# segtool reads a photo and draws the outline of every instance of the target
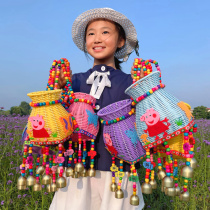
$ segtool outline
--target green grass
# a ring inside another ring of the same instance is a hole
[[[17,190],[17,180],[20,175],[19,169],[22,159],[22,147],[21,134],[28,118],[19,116],[15,117],[8,116],[6,117],[0,116],[0,209],[17,209],[15,210],[29,209],[33,210],[38,209],[49,209],[49,207],[53,197],[53,193],[47,194],[44,187],[41,192],[33,192],[31,188],[27,188],[27,190],[21,191]],[[198,131],[195,135],[196,140],[195,151],[195,157],[198,162],[199,167],[195,170],[193,179],[189,183],[189,190],[191,197],[189,202],[181,202],[178,197],[169,197],[160,191],[160,181],[156,179],[158,183],[158,189],[154,190],[152,195],[144,195],[145,209],[182,209],[180,210],[187,209],[191,210],[198,209],[205,210],[210,209],[210,120],[201,120],[197,121],[198,127]],[[144,180],[145,171],[142,166],[140,170],[140,183]],[[179,170],[184,162],[179,160]],[[180,175],[180,183],[182,181]],[[183,185],[179,184],[180,188]]]

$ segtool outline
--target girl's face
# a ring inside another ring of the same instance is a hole
[[[118,47],[119,48],[120,48],[124,45],[125,41],[124,39],[119,39],[119,33],[117,29],[116,28],[115,24],[109,21],[101,20],[97,20],[95,21],[90,23],[87,28],[86,35],[86,47],[87,51],[94,59],[94,63],[97,64],[110,64],[110,62],[114,62],[114,55]]]

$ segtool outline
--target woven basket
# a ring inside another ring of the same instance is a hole
[[[73,102],[75,103],[71,104],[68,110],[75,118],[79,128],[80,128],[80,131],[79,131],[82,135],[82,140],[88,140],[95,139],[97,135],[99,128],[99,124],[97,115],[94,112],[94,110],[92,106],[91,105],[84,102]],[[79,92],[76,92],[75,95],[76,99],[85,99],[90,101],[91,103],[95,105],[96,99],[92,96],[88,94]],[[76,129],[72,135],[72,141],[77,141],[78,139],[77,130],[76,132]]]
[[[145,151],[142,146],[141,142],[140,142],[136,132],[135,125],[135,115],[132,115],[127,118],[121,121],[107,125],[104,125],[103,135],[104,139],[104,142],[108,151],[113,155],[118,158],[122,159],[132,164],[133,163],[140,161],[145,154]],[[132,100],[129,99],[121,101],[109,105],[105,107],[98,112],[98,116],[102,118],[103,120],[108,121],[124,116],[130,112],[131,110],[131,101]]]
[[[27,131],[29,135],[29,139],[30,139],[32,143],[42,145],[49,144],[47,145],[62,143],[69,138],[73,131],[73,125],[72,121],[71,116],[63,107],[60,103],[50,105],[40,106],[33,107],[30,115],[28,119]],[[48,102],[52,101],[59,100],[61,95],[62,90],[52,90],[50,91],[44,91],[34,92],[27,94],[31,99],[35,103]]]
[[[150,95],[145,98],[137,103],[136,108],[136,118],[137,132],[139,137],[143,144],[145,149],[151,148],[171,139],[174,137],[179,135],[185,131],[186,128],[188,131],[190,127],[194,124],[192,115],[189,109],[184,102],[180,101],[172,95],[166,92],[163,88],[157,90]],[[160,84],[160,72],[158,71],[152,73],[138,81],[126,89],[125,93],[132,97],[134,100],[139,97],[143,95],[153,88]]]

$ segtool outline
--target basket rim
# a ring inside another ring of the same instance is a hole
[[[131,89],[136,85],[146,79],[153,75],[158,73],[159,74],[161,73],[158,71],[155,72],[153,72],[139,80],[128,87],[125,91],[126,95],[127,93],[130,89]]]
[[[124,100],[118,101],[107,106],[99,110],[97,114],[100,118],[101,117],[105,116],[109,114],[112,114],[124,108],[133,102],[132,101],[131,99],[126,99]],[[126,101],[126,104],[122,106],[119,108],[107,113],[103,114],[101,114],[101,111],[106,108],[111,106],[116,103],[123,102],[121,101]]]
[[[61,93],[62,91],[62,89],[55,89],[57,90],[51,90],[39,91],[28,93],[27,96],[31,97],[29,96],[33,96],[46,95],[50,93],[52,94],[53,93]]]

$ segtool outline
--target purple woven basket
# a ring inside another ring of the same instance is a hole
[[[123,160],[129,163],[135,163],[141,160],[145,154],[145,151],[138,137],[135,127],[135,115],[127,115],[131,110],[131,99],[120,101],[109,105],[100,110],[97,114],[101,118],[105,121],[110,121],[123,116],[126,116],[126,118],[122,120],[115,123],[108,124],[108,125],[104,124],[103,136],[104,142],[108,151],[114,156]]]

